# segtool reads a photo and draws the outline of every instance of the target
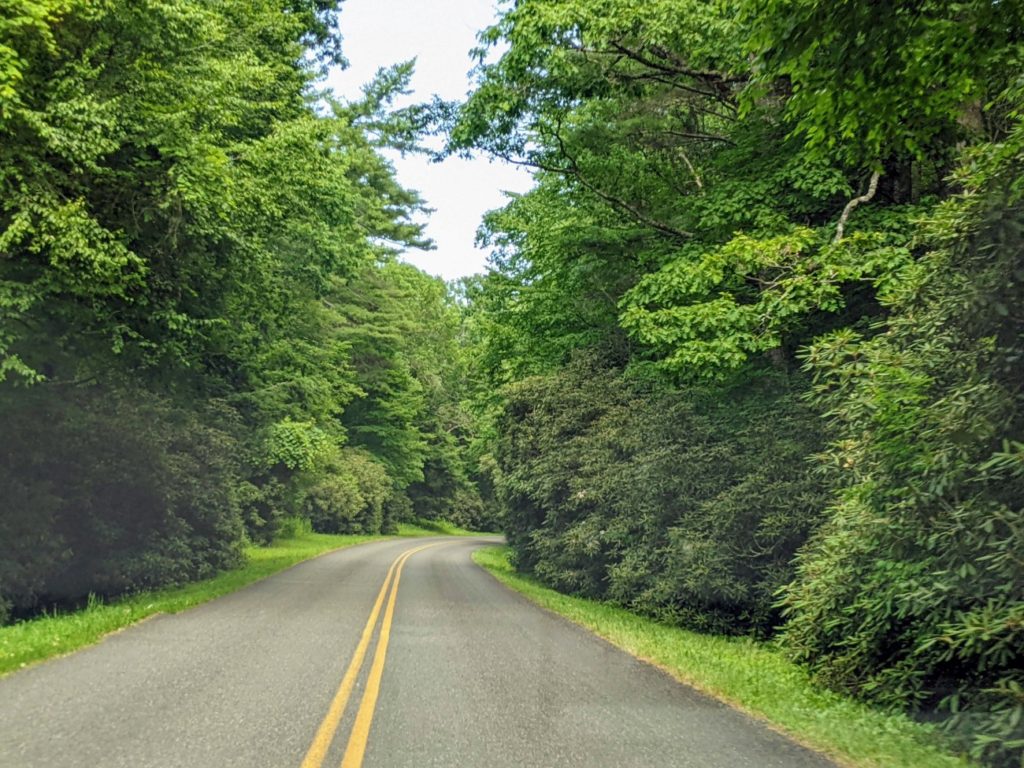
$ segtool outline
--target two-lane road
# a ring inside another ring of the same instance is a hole
[[[0,767],[129,766],[332,768],[396,768],[400,766],[545,767],[692,766],[696,768],[824,768],[832,764],[725,706],[696,693],[575,626],[545,612],[503,587],[470,561],[470,552],[486,541],[467,538],[381,541],[324,556],[182,614],[153,618],[78,653],[0,679]]]

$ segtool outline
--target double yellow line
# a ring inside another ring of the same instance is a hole
[[[322,764],[342,718],[371,641],[376,624],[386,597],[387,603],[378,641],[363,694],[341,764],[341,768],[361,768],[380,688],[400,578],[405,563],[413,554],[444,542],[436,542],[405,551],[390,566],[353,656],[327,712],[302,763],[300,768],[321,768]]]

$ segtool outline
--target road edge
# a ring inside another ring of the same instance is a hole
[[[773,718],[769,713],[746,704],[741,700],[696,678],[693,674],[637,652],[619,642],[595,621],[578,620],[552,605],[553,601],[576,603],[580,606],[605,606],[600,602],[563,594],[523,575],[496,567],[485,559],[492,554],[500,555],[508,547],[484,546],[473,550],[471,558],[475,565],[504,587],[530,604],[551,615],[585,631],[633,658],[652,667],[669,676],[676,682],[726,705],[799,745],[813,751],[834,762],[838,768],[890,768],[896,764],[887,761],[887,756],[883,755],[878,758],[853,754],[841,745],[802,732]],[[899,763],[900,768],[976,768],[977,764],[947,752],[931,748],[908,735],[905,742],[913,749],[928,752],[921,756],[921,761]],[[846,699],[846,703],[881,716],[885,714],[851,699]],[[634,614],[628,614],[633,620],[664,628],[656,622]],[[547,592],[548,602],[534,594]]]
[[[96,602],[77,610],[55,615],[45,615],[7,626],[0,626],[0,679],[49,661],[67,656],[102,642],[107,637],[161,615],[179,613],[241,590],[315,559],[356,547],[383,541],[437,537],[441,538],[470,536],[472,532],[452,534],[424,530],[409,533],[389,534],[351,535],[352,541],[329,542],[327,548],[310,550],[307,555],[284,561],[277,567],[264,565],[262,569],[252,560],[239,567],[222,572],[210,578],[174,587],[167,587],[119,597],[107,602]],[[23,644],[30,652],[18,651],[18,635],[41,635],[45,645],[38,636]],[[281,540],[278,545],[301,540],[300,536]],[[250,569],[254,572],[249,579],[245,572]],[[222,586],[213,586],[222,581]]]

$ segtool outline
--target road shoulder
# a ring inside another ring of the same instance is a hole
[[[475,551],[472,559],[498,581],[540,607],[586,629],[629,654],[668,673],[678,681],[750,715],[797,742],[828,756],[839,764],[853,768],[967,768],[971,763],[934,745],[940,740],[935,730],[904,715],[887,713],[815,686],[805,671],[785,658],[778,649],[749,639],[703,635],[664,625],[608,604],[561,594],[515,571],[507,560],[505,547],[487,547]]]

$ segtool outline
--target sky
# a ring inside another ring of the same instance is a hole
[[[435,93],[445,99],[463,99],[470,87],[468,73],[473,64],[468,52],[476,45],[476,33],[493,22],[497,13],[493,0],[345,0],[342,5],[340,24],[343,36],[343,51],[350,64],[347,69],[332,71],[326,83],[340,96],[355,99],[361,95],[360,87],[380,68],[416,57],[416,72],[412,81],[413,94],[397,104],[429,101]],[[422,156],[399,157],[397,153],[385,153],[394,163],[400,184],[419,191],[434,212],[427,217],[426,233],[437,245],[436,251],[408,251],[403,258],[427,272],[447,280],[484,271],[487,253],[474,246],[475,233],[485,212],[502,206],[506,199],[502,191],[525,192],[532,183],[527,170],[481,156],[470,160],[451,158],[437,164]]]

